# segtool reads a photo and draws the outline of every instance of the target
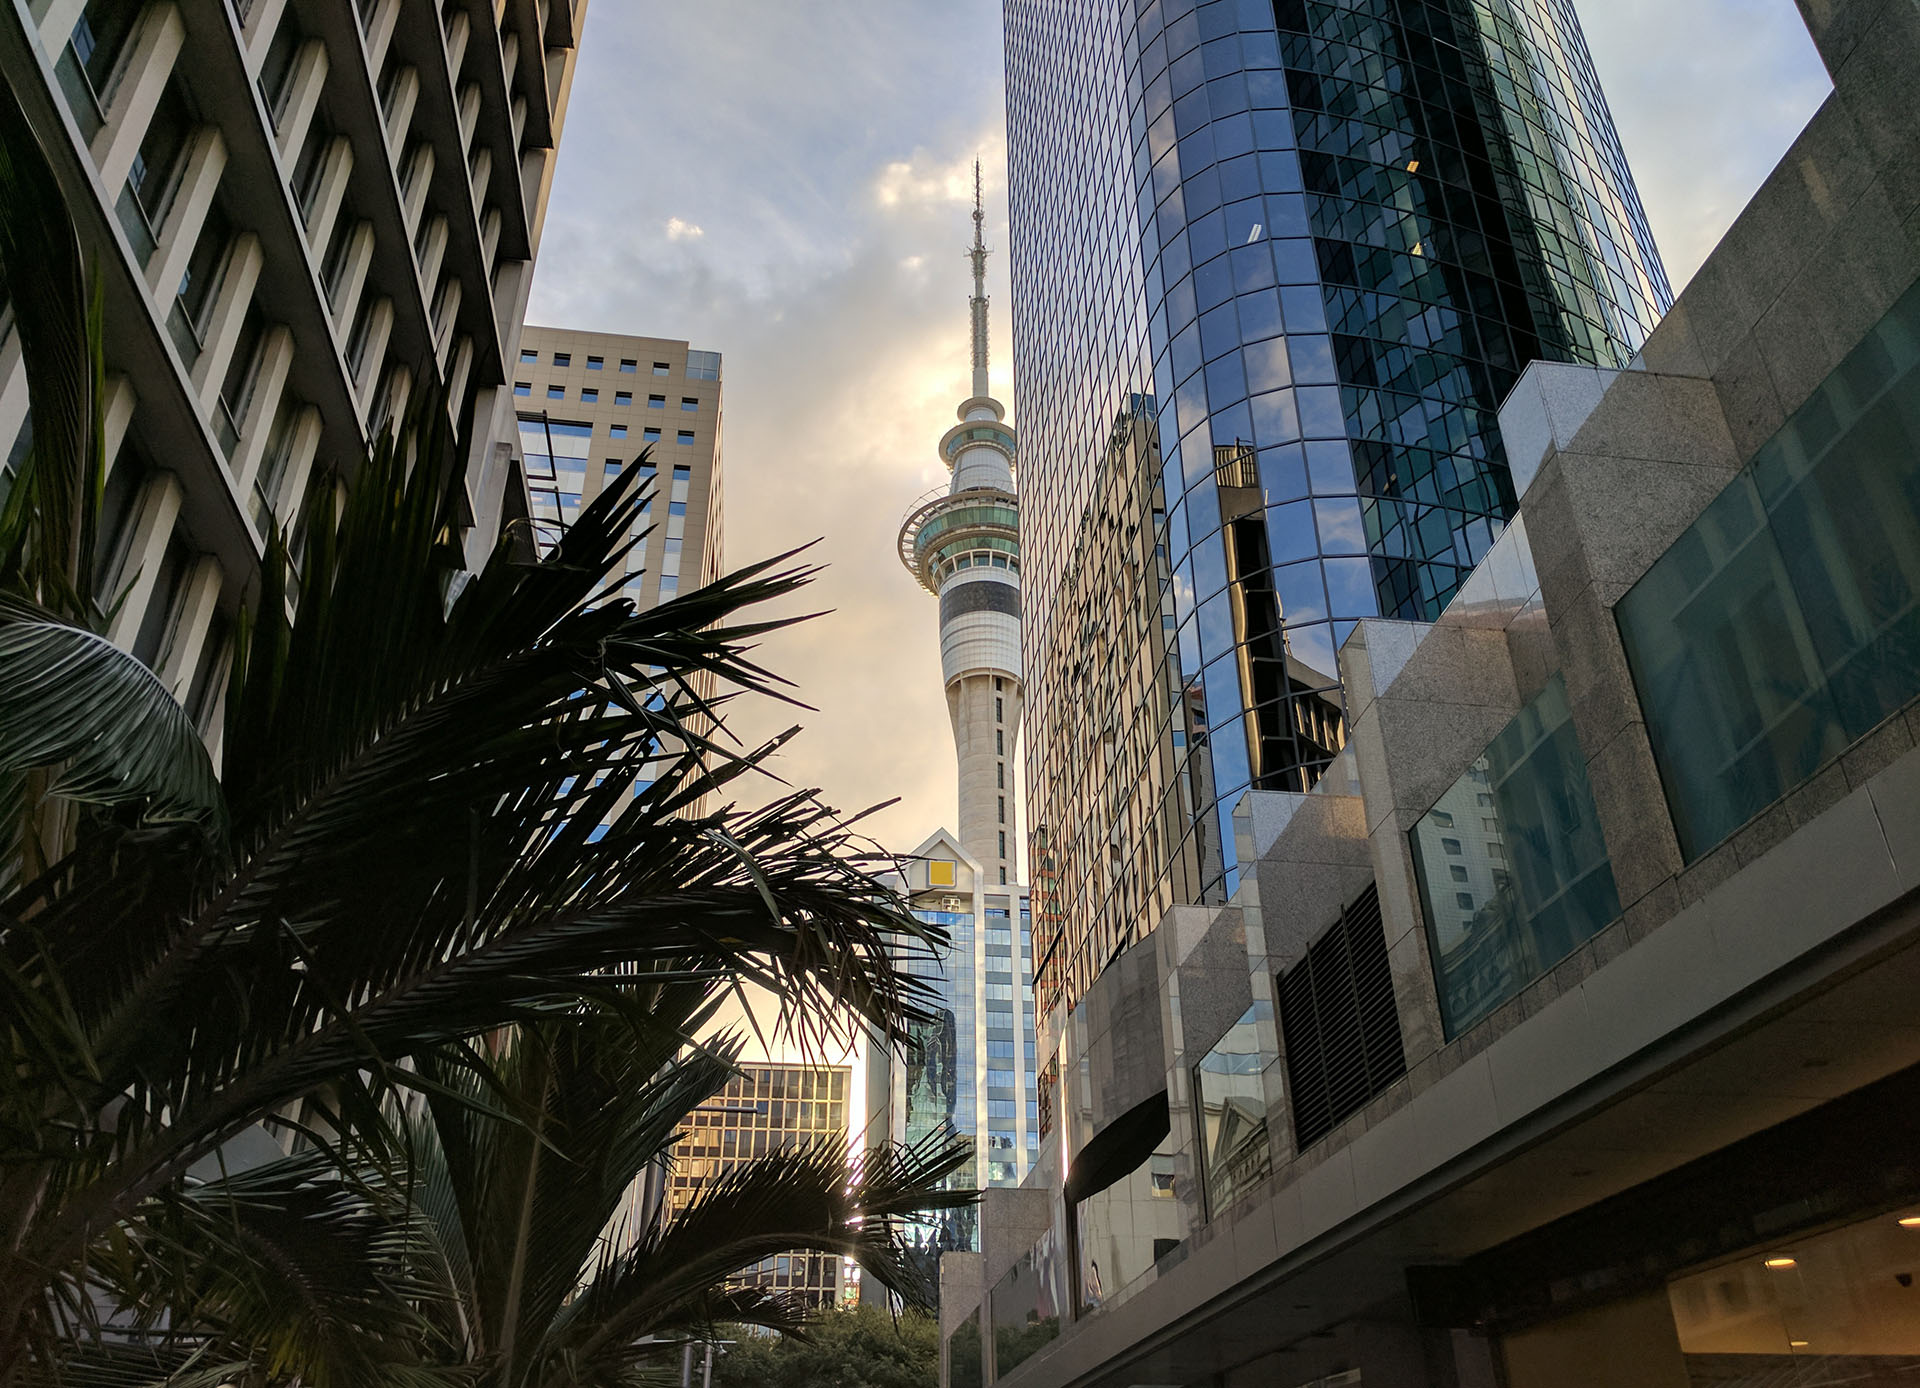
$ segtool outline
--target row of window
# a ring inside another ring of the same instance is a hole
[[[567,399],[565,386],[549,384],[545,389],[546,399],[559,401]],[[600,398],[599,388],[588,387],[581,390],[579,397],[581,403],[598,403]],[[516,397],[531,397],[533,390],[531,382],[514,381],[513,392]],[[646,408],[665,410],[666,396],[652,393],[647,397]],[[633,393],[629,391],[615,391],[613,403],[625,407],[633,405]],[[700,403],[697,397],[681,397],[679,407],[682,412],[696,412]]]
[[[719,353],[689,350],[685,375],[691,379],[718,380]],[[572,352],[554,351],[551,355],[551,364],[557,368],[570,368],[572,364]],[[600,355],[587,355],[584,362],[585,370],[600,371],[605,369],[605,358]],[[540,352],[533,348],[524,348],[520,351],[519,360],[521,364],[539,364]],[[637,359],[618,359],[617,371],[622,374],[637,374]],[[651,374],[656,377],[665,377],[671,374],[670,362],[652,361]]]

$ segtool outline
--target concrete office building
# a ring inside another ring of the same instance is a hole
[[[1223,903],[1241,880],[1230,811],[1246,789],[1305,791],[1332,764],[1350,725],[1334,654],[1356,621],[1373,615],[1431,621],[1491,546],[1515,504],[1496,408],[1531,359],[1623,366],[1671,297],[1570,4],[1562,0],[1207,0],[1005,1],[1014,351],[1021,430],[1028,801],[1041,1027],[1176,904]]]
[[[847,1141],[856,1103],[849,1066],[746,1062],[720,1092],[690,1115],[689,1126],[675,1146],[667,1167],[666,1196],[669,1211],[677,1215],[719,1178],[771,1153],[825,1141]],[[736,1276],[735,1282],[789,1296],[819,1310],[858,1300],[858,1266],[829,1253],[795,1252],[769,1257]]]
[[[685,341],[529,326],[523,328],[512,385],[517,423],[518,476],[508,504],[527,506],[537,549],[545,554],[582,507],[627,466],[652,467],[655,491],[635,530],[652,532],[628,554],[626,594],[643,608],[714,580],[722,572],[722,355],[692,348]],[[644,466],[638,456],[652,450]]]
[[[355,0],[19,0],[0,21],[0,71],[45,142],[105,294],[107,477],[98,583],[119,604],[110,635],[155,668],[214,742],[234,619],[273,524],[300,536],[299,506],[314,468],[350,467],[376,433],[427,388],[443,397],[468,462],[463,522],[473,563],[486,555],[499,528],[509,379],[567,103],[584,0]],[[0,430],[15,465],[30,444],[18,333],[0,337]]]
[[[1920,790],[1920,11],[1905,0],[1801,0],[1836,90],[1626,368],[1534,363],[1499,412],[1516,514],[1434,619],[1361,618],[1338,651],[1351,734],[1312,791],[1245,791],[1234,807],[1240,882],[1226,903],[1176,907],[1090,985],[1068,1021],[1078,1062],[1062,1075],[1061,1164],[1045,1184],[986,1196],[981,1255],[945,1260],[949,1383],[1055,1388],[1367,1384],[1409,1388],[1670,1388],[1907,1381],[1920,1360]]]

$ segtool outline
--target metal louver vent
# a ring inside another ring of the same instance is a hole
[[[1376,887],[1371,885],[1309,949],[1305,958],[1277,978],[1297,1150],[1305,1150],[1405,1073],[1405,1064]]]

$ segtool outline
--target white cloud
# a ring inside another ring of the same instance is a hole
[[[674,241],[704,238],[705,232],[701,226],[690,223],[679,217],[671,217],[665,224],[666,233],[669,239]]]

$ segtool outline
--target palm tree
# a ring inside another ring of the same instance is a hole
[[[538,1026],[592,1001],[636,1017],[661,983],[769,986],[801,1023],[844,1007],[896,1038],[921,1011],[922,988],[895,961],[929,933],[878,878],[853,830],[806,792],[749,811],[719,800],[779,744],[743,750],[726,743],[717,689],[785,699],[781,683],[751,660],[752,643],[772,625],[741,614],[811,576],[784,559],[757,565],[646,613],[602,587],[640,514],[635,468],[595,500],[545,563],[516,563],[504,544],[451,602],[450,500],[460,484],[443,411],[431,401],[359,466],[343,504],[323,476],[308,501],[310,546],[290,619],[285,545],[272,537],[229,690],[221,778],[150,671],[101,640],[60,585],[80,590],[89,507],[98,494],[97,428],[54,426],[86,392],[50,366],[33,380],[35,501],[6,535],[0,570],[0,786],[27,832],[0,842],[0,1016],[9,1062],[0,1073],[0,1382],[58,1358],[65,1333],[94,1316],[91,1272],[104,1246],[162,1236],[194,1169],[258,1123],[303,1134],[348,1170],[377,1166],[391,1153],[396,1096],[461,1094],[443,1067],[483,1075],[485,1055],[462,1045],[506,1026]],[[0,273],[26,340],[89,339],[82,276],[48,277],[62,292],[25,294],[38,248],[75,242],[49,171],[9,94],[0,94]],[[82,514],[59,521],[54,491]]]
[[[638,1014],[589,1009],[523,1029],[485,1075],[435,1056],[423,1064],[433,1096],[401,1117],[403,1163],[344,1176],[310,1152],[186,1190],[152,1221],[160,1233],[95,1258],[95,1283],[120,1300],[122,1321],[148,1330],[136,1348],[92,1345],[79,1364],[114,1368],[128,1384],[167,1375],[269,1381],[293,1365],[312,1386],[465,1382],[481,1388],[620,1388],[655,1378],[682,1345],[722,1321],[803,1332],[810,1310],[790,1295],[729,1283],[730,1276],[770,1255],[805,1249],[856,1258],[880,1284],[917,1307],[932,1299],[902,1236],[907,1215],[971,1202],[974,1194],[939,1187],[969,1156],[965,1142],[948,1136],[910,1149],[883,1147],[851,1162],[844,1138],[774,1151],[717,1180],[677,1214],[657,1204],[635,1222],[618,1214],[641,1175],[660,1162],[696,1107],[716,1093],[732,1071],[732,1040],[694,1047],[674,1040],[700,1032],[717,993],[708,985],[659,984]]]

